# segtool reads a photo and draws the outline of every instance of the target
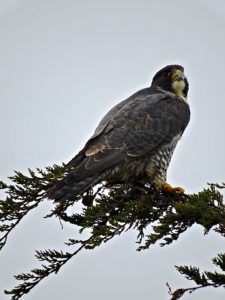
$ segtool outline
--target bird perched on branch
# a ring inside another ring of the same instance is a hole
[[[185,76],[183,67],[179,65],[169,65],[157,72],[153,79],[150,87],[140,90],[115,106],[110,110],[100,122],[93,135],[87,142],[83,149],[67,164],[70,171],[66,177],[56,183],[48,192],[47,196],[51,199],[58,201],[62,201],[68,199],[72,199],[85,193],[92,187],[98,183],[104,181],[111,183],[134,183],[139,182],[152,184],[159,189],[167,185],[166,180],[167,170],[174,150],[185,129],[188,124],[190,117],[190,110],[187,102],[188,82]]]

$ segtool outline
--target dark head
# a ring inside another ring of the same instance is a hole
[[[172,93],[182,98],[186,98],[187,96],[189,85],[187,80],[184,74],[184,69],[182,66],[178,65],[169,65],[157,72],[153,79],[152,83],[152,87],[156,88],[160,88],[164,90]]]

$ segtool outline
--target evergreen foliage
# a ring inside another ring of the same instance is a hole
[[[96,192],[92,191],[82,199],[84,203],[91,203],[94,198],[93,204],[84,207],[81,213],[69,213],[69,208],[73,207],[78,199],[68,200],[63,203],[55,203],[52,211],[45,217],[57,217],[62,221],[67,222],[80,228],[80,238],[84,230],[88,229],[89,237],[85,239],[76,239],[72,238],[66,243],[71,250],[67,252],[52,250],[36,251],[36,258],[42,262],[42,267],[31,270],[28,274],[19,274],[14,277],[22,282],[13,289],[5,291],[14,300],[19,299],[35,287],[39,282],[52,273],[57,273],[63,265],[83,249],[93,249],[108,241],[123,232],[132,228],[136,229],[138,233],[137,237],[138,251],[146,249],[157,242],[162,246],[167,245],[178,239],[180,235],[194,224],[202,225],[205,235],[212,229],[221,235],[225,237],[225,208],[221,191],[225,185],[209,184],[207,188],[196,194],[185,194],[170,192],[166,190],[158,191],[151,186],[129,185],[106,186],[101,185]],[[65,165],[55,165],[44,170],[38,169],[34,171],[30,170],[27,176],[18,171],[11,178],[12,184],[0,183],[0,189],[5,191],[6,199],[0,201],[0,250],[5,246],[9,234],[28,212],[38,206],[46,197],[47,190],[53,185],[55,181],[65,176],[68,171]],[[192,292],[200,288],[209,286],[218,287],[225,286],[225,254],[221,253],[213,259],[213,263],[220,268],[221,272],[213,272],[205,271],[201,273],[196,266],[176,266],[177,270],[189,280],[194,281],[195,285],[191,288],[179,288],[173,292],[168,284],[171,300],[179,299],[187,292]]]

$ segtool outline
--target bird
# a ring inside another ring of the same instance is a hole
[[[187,101],[187,97],[189,86],[187,79],[184,73],[184,68],[180,65],[168,65],[157,72],[153,78],[150,86],[140,90],[116,105],[103,117],[90,139],[86,143],[82,150],[70,161],[66,165],[69,170],[68,174],[62,179],[56,182],[49,190],[47,194],[48,198],[57,201],[72,200],[85,194],[98,183],[105,182],[112,184],[134,184],[138,182],[151,185],[158,189],[171,186],[167,183],[167,170],[173,153],[175,148],[190,120],[190,109]]]

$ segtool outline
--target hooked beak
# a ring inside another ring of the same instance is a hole
[[[176,69],[172,71],[172,76],[171,74],[172,81],[177,81],[186,79],[185,78],[184,73],[180,70],[178,69]]]

